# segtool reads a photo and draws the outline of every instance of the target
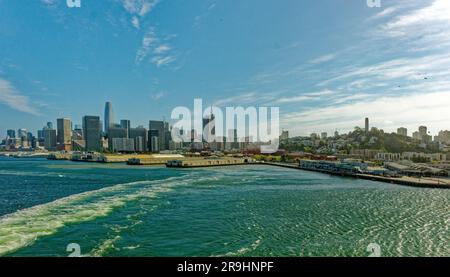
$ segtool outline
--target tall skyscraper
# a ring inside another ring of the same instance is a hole
[[[50,129],[53,129],[53,123],[51,122],[47,122],[46,127]]]
[[[67,118],[60,118],[58,119],[57,120],[57,142],[60,144],[71,144],[71,120]]]
[[[44,134],[44,148],[50,151],[52,151],[56,149],[57,141],[57,134],[55,129],[48,128],[44,128],[43,132]]]
[[[365,132],[368,133],[369,131],[369,118],[365,118]]]
[[[151,152],[159,152],[160,150],[159,134],[159,130],[157,130],[153,129],[148,131],[149,144],[149,148]]]
[[[139,128],[131,128],[129,132],[129,137],[130,139],[134,139],[135,143],[135,151],[139,152],[143,152],[147,151],[148,147],[148,133],[147,129],[142,127],[137,127]]]
[[[112,104],[111,102],[106,102],[105,107],[104,123],[105,125],[104,130],[107,135],[108,133],[109,128],[113,126],[114,124],[114,115],[113,111]]]
[[[17,136],[17,138],[26,140],[27,138],[27,133],[28,133],[26,129],[18,129]]]
[[[7,131],[7,136],[8,138],[12,138],[12,139],[16,138],[15,131],[16,130],[10,130],[12,129],[8,130]]]
[[[113,147],[113,143],[114,139],[126,139],[128,138],[128,134],[127,129],[119,127],[114,126],[110,126],[108,134],[108,139],[109,147],[111,151],[122,151],[118,149],[121,147],[117,147],[115,148]]]
[[[158,150],[159,151],[166,150],[165,145],[165,122],[163,121],[149,121],[149,131],[157,131],[157,136]],[[156,141],[153,139],[152,141],[152,135],[149,135],[150,147],[148,148],[152,149],[156,149],[152,144]],[[156,132],[153,132],[153,137],[155,133],[156,135]],[[157,152],[158,151],[153,151],[153,152]]]
[[[131,126],[130,120],[121,120],[120,123],[121,128],[122,128],[126,129],[127,133],[127,137],[129,137],[129,134]]]
[[[84,116],[82,126],[83,124],[83,134],[85,142],[85,150],[88,151],[97,151],[101,150],[101,130],[100,117],[96,116]]]

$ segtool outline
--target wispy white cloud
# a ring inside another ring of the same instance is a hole
[[[395,17],[391,17],[389,21],[385,22],[376,33],[381,38],[394,38],[401,39],[403,46],[411,51],[423,51],[446,48],[450,47],[450,1],[446,0],[434,0],[432,1],[427,1],[425,7],[424,5],[404,11],[399,11]]]
[[[34,115],[40,115],[36,109],[30,102],[28,97],[24,95],[13,86],[8,80],[0,79],[0,103],[4,104],[15,110],[26,113]]]
[[[374,20],[376,20],[387,17],[387,16],[391,15],[397,11],[398,11],[398,7],[389,7],[387,8],[386,8],[382,11],[369,18],[369,21]]]
[[[304,95],[298,95],[300,96],[284,97],[280,98],[275,101],[275,103],[280,104],[292,103],[301,102],[320,99],[321,98]]]
[[[222,107],[229,105],[237,106],[244,105],[260,105],[260,104],[265,106],[270,105],[275,103],[280,94],[280,91],[267,92],[252,91],[248,92],[244,92],[237,95],[217,100],[214,103],[215,106]]]
[[[150,52],[152,46],[157,42],[157,38],[155,32],[153,28],[150,28],[145,34],[142,40],[142,41],[141,45],[137,52],[135,60],[137,64],[141,63],[147,56]]]
[[[217,4],[216,2],[212,2],[200,15],[198,15],[194,18],[194,22],[193,27],[195,27],[195,28],[199,27],[202,21],[211,14],[212,11],[216,8]]]
[[[162,98],[166,95],[166,93],[161,91],[162,92],[159,92],[155,94],[151,95],[151,98],[156,101]]]
[[[169,45],[165,44],[162,44],[160,45],[156,47],[155,46],[154,53],[157,54],[162,54],[172,49],[171,48]]]
[[[56,5],[58,1],[59,0],[41,0],[42,3],[46,5],[53,6],[51,5]]]
[[[161,67],[162,66],[167,65],[175,61],[177,59],[173,56],[156,56],[152,58],[152,63],[156,65],[157,67]]]
[[[133,20],[131,21],[133,26],[137,29],[140,29],[140,23],[139,19],[135,16],[131,19]]]
[[[315,92],[303,93],[299,95],[291,96],[287,96],[281,97],[275,100],[274,103],[279,104],[286,104],[302,102],[306,101],[319,100],[323,99],[323,97],[325,97],[338,96],[337,92],[326,89],[319,91]]]
[[[388,60],[375,64],[363,66],[355,66],[347,68],[344,72],[339,72],[336,77],[331,78],[318,84],[321,85],[327,85],[333,82],[349,79],[358,82],[358,80],[360,85],[364,82],[360,79],[371,78],[372,83],[383,81],[391,81],[396,79],[409,80],[414,80],[427,79],[437,75],[444,70],[450,68],[450,56],[446,54],[436,54],[419,57],[411,57]]]
[[[170,53],[173,48],[167,41],[176,36],[169,36],[162,39],[157,36],[155,28],[151,27],[145,34],[142,40],[141,45],[137,51],[135,60],[136,64],[139,64],[150,56],[151,58],[150,60],[155,66],[160,67],[170,64],[177,60],[176,55]]]
[[[141,28],[140,27],[140,19],[142,18],[153,10],[156,5],[161,1],[159,0],[122,0],[122,4],[126,11],[128,11],[132,16],[131,22],[133,26],[137,29]],[[50,1],[52,0],[48,0],[46,1]]]
[[[314,64],[318,64],[330,61],[335,59],[336,57],[336,55],[334,54],[326,54],[328,55],[324,55],[315,59],[311,60],[310,63]]]

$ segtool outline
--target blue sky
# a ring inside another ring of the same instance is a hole
[[[295,135],[306,135],[312,132],[344,132],[363,125],[364,117],[369,116],[373,125],[392,131],[401,126],[409,127],[410,132],[425,123],[433,133],[450,127],[450,0],[381,1],[381,8],[369,8],[365,0],[243,0],[103,0],[81,0],[82,8],[68,8],[65,0],[36,0],[20,1],[0,0],[0,122],[0,137],[4,137],[7,129],[26,128],[34,132],[48,121],[55,121],[57,117],[69,117],[78,125],[83,115],[103,115],[104,101],[112,101],[117,121],[123,118],[130,119],[133,125],[147,125],[149,119],[169,118],[173,108],[180,105],[192,107],[194,98],[201,98],[207,103],[224,107],[233,105],[280,106],[281,126]]]

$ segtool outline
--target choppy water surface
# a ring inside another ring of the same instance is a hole
[[[412,188],[369,181],[344,178],[309,172],[265,166],[244,166],[180,170],[161,167],[130,167],[123,165],[90,164],[56,161],[0,158],[0,256],[67,256],[66,247],[69,243],[79,243],[82,255],[90,256],[368,256],[367,247],[370,243],[380,244],[382,256],[450,256],[450,190]]]

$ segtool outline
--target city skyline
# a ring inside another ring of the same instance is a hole
[[[9,126],[5,131],[5,137],[11,137],[10,132],[14,132],[14,137],[20,137],[20,132],[30,133],[39,137],[39,132],[51,129],[59,132],[55,139],[57,143],[64,144],[68,142],[68,131],[72,132],[77,129],[77,126],[82,126],[85,119],[85,117],[98,118],[99,130],[100,133],[108,136],[108,126],[113,129],[117,128],[127,130],[127,138],[131,129],[147,128],[145,125],[132,123],[126,116],[115,118],[113,103],[110,100],[104,103],[104,116],[92,115],[84,115],[81,120],[81,124],[74,123],[70,117],[61,117],[48,121],[39,129],[34,132],[22,126],[13,128]],[[353,127],[347,132],[339,132],[337,129],[330,133],[326,131],[317,129],[310,133],[301,135],[295,135],[295,137],[304,137],[320,135],[321,137],[333,134],[345,134],[354,131],[355,128],[360,128],[368,133],[373,127],[388,133],[395,133],[403,136],[417,139],[424,136],[430,136],[431,140],[436,136],[443,132],[450,132],[448,129],[442,129],[433,134],[430,130],[429,125],[423,125],[415,126],[411,129],[401,126],[396,127],[391,131],[387,131],[372,124],[372,119],[365,117],[363,122],[359,125]],[[147,119],[148,130],[164,130],[165,127],[152,128],[151,124],[168,124],[170,127],[173,120],[166,120],[164,115],[161,120],[155,119]],[[285,132],[290,133],[289,129],[280,128],[280,137]],[[206,115],[203,119],[203,126],[205,126],[209,119]],[[56,123],[57,128],[53,129],[53,123]],[[61,130],[61,136],[59,130]]]
[[[315,3],[288,1],[282,6],[272,2],[247,1],[236,11],[232,2],[198,1],[187,6],[177,7],[168,1],[125,1],[85,2],[81,8],[68,9],[62,0],[47,0],[24,4],[1,1],[0,37],[3,53],[0,63],[0,116],[8,119],[0,121],[0,137],[5,137],[7,129],[26,128],[35,134],[43,123],[62,117],[72,118],[74,124],[81,124],[81,119],[85,114],[101,116],[105,101],[115,102],[116,117],[129,119],[136,125],[146,125],[149,119],[169,118],[170,112],[176,106],[189,105],[195,97],[201,97],[209,104],[237,106],[266,105],[280,107],[281,127],[290,131],[292,135],[307,135],[313,132],[347,132],[360,125],[361,118],[370,117],[373,125],[393,133],[399,126],[414,130],[421,125],[427,125],[433,134],[450,128],[450,82],[448,78],[450,38],[450,3],[444,0],[383,2],[382,8],[369,8],[364,1],[319,1]],[[18,10],[28,19],[19,24],[15,16]],[[39,25],[34,19],[39,16]]]

